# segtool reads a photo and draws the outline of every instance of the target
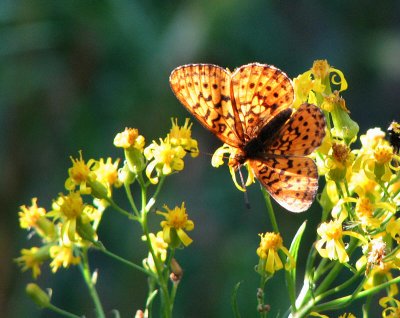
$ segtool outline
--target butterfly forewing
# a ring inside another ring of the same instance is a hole
[[[293,87],[290,79],[283,72],[272,66],[254,63],[240,67],[233,73],[231,82],[235,103],[239,113],[239,117],[242,124],[245,135],[245,141],[255,138],[266,123],[283,110],[290,107],[293,101],[294,96]]]
[[[311,104],[303,103],[279,131],[275,136],[274,140],[266,141],[272,143],[266,145],[267,151],[276,155],[293,156],[303,156],[308,155],[315,149],[320,146],[325,135],[325,119],[320,109],[314,105]]]
[[[277,157],[273,158],[268,158],[264,160],[250,160],[250,164],[258,179],[276,201],[285,208],[293,212],[302,212],[308,209],[314,200],[318,187],[318,177],[317,168],[313,160],[307,157],[292,157],[288,158],[282,157]]]
[[[239,133],[235,128],[235,117],[230,98],[230,82],[231,76],[228,71],[216,65],[204,64],[194,64],[192,65],[187,65],[176,68],[171,74],[170,79],[170,84],[173,91],[181,103],[208,129],[224,142],[232,146],[237,147],[242,146],[242,138]]]

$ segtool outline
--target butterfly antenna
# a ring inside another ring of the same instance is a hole
[[[244,180],[240,167],[239,167],[238,171],[241,182],[242,187],[245,191],[244,192],[244,197],[245,205],[247,209],[251,209],[251,207],[249,201],[246,185],[245,186]]]

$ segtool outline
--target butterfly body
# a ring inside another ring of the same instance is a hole
[[[269,65],[253,63],[239,68],[232,73],[218,66],[210,64],[194,64],[178,67],[171,73],[170,80],[171,87],[178,99],[203,125],[221,140],[236,149],[236,156],[229,162],[235,169],[248,162],[260,182],[277,202],[292,212],[302,212],[309,208],[315,197],[318,186],[318,177],[316,165],[307,155],[320,145],[324,136],[325,120],[321,111],[315,105],[304,103],[296,110],[291,108],[294,97],[292,81],[281,70]]]

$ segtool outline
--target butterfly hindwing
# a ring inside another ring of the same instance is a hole
[[[242,133],[235,128],[238,119],[235,120],[235,114],[231,103],[230,92],[230,87],[231,73],[228,71],[218,66],[210,64],[192,64],[182,66],[175,69],[170,76],[170,84],[173,91],[181,103],[208,129],[224,142],[235,147],[239,147],[242,143]]]
[[[283,207],[293,212],[302,212],[308,209],[314,200],[318,189],[318,175],[317,168],[313,160],[307,157],[274,157],[261,160],[249,160],[252,168],[261,184],[265,187],[272,197]]]
[[[308,155],[315,149],[320,146],[325,135],[325,127],[326,125],[324,116],[321,110],[317,107],[315,105],[304,103],[296,110],[292,116],[283,126],[275,136],[274,140],[267,141],[266,147],[268,152],[276,155],[295,156],[303,156]]]

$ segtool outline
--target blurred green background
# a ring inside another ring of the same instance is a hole
[[[20,204],[30,204],[31,197],[39,196],[39,204],[49,208],[52,200],[63,188],[71,155],[76,156],[82,148],[85,158],[122,157],[122,153],[113,147],[113,137],[126,126],[138,128],[148,141],[165,136],[170,127],[170,117],[178,117],[181,124],[189,115],[179,103],[169,88],[168,77],[172,69],[182,64],[204,62],[217,64],[231,69],[253,61],[272,64],[282,69],[292,78],[309,69],[314,59],[325,59],[345,73],[350,89],[343,94],[354,120],[360,124],[360,131],[377,126],[386,128],[393,119],[399,120],[400,54],[400,2],[395,0],[369,1],[246,1],[230,0],[188,1],[57,1],[1,0],[0,5],[0,120],[1,206],[0,239],[0,317],[57,317],[48,311],[40,312],[24,293],[25,284],[32,280],[30,273],[21,273],[12,259],[18,256],[21,248],[33,246],[36,241],[19,229],[17,214]],[[260,280],[254,270],[257,260],[258,233],[271,230],[258,184],[249,188],[250,210],[245,209],[243,195],[235,189],[226,167],[217,169],[211,167],[209,156],[221,143],[195,121],[192,135],[198,139],[202,154],[196,159],[187,158],[184,171],[167,179],[158,207],[165,203],[172,207],[184,201],[196,227],[190,234],[194,241],[191,247],[175,255],[185,271],[176,300],[175,317],[231,317],[230,296],[235,284],[240,281],[239,304],[244,317],[256,317],[256,289]],[[92,266],[99,269],[98,289],[109,317],[112,309],[119,309],[123,317],[132,317],[137,309],[143,308],[146,295],[146,281],[143,276],[98,253],[91,253]],[[40,286],[53,289],[53,302],[78,314],[93,317],[92,305],[77,268],[61,270],[54,277],[45,266],[38,280]],[[100,238],[109,249],[138,262],[145,256],[138,228],[126,223],[123,217],[110,210],[105,214],[100,230]],[[277,207],[279,224],[287,244],[305,218],[311,233],[302,246],[306,252],[312,242],[314,228],[319,218],[318,203],[311,210],[301,215],[294,215]],[[272,305],[273,317],[289,302],[279,273],[267,291],[267,302]],[[362,302],[355,302],[352,313],[360,315]],[[154,218],[154,230],[160,219]]]

